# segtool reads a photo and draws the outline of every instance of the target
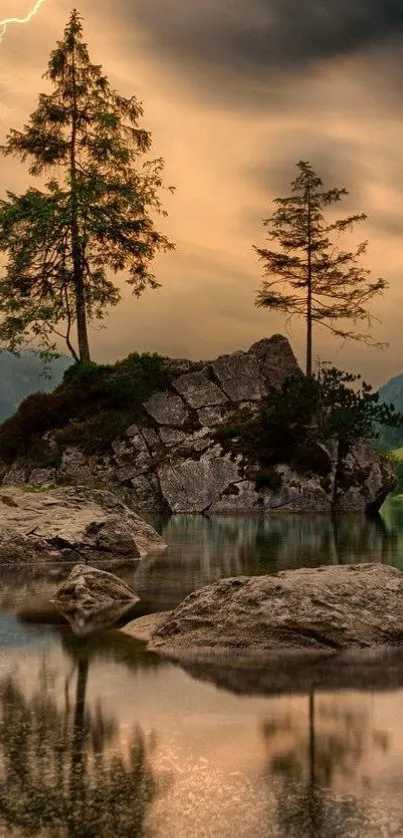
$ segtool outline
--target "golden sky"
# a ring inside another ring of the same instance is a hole
[[[345,186],[351,194],[340,206],[340,217],[353,211],[367,212],[368,221],[360,226],[358,238],[370,240],[364,266],[389,280],[390,290],[373,304],[373,313],[383,322],[372,332],[376,339],[390,344],[383,352],[353,343],[342,346],[321,328],[315,332],[314,356],[363,375],[373,386],[402,371],[403,235],[403,135],[401,77],[403,62],[403,0],[303,0],[219,0],[81,0],[77,7],[84,18],[84,32],[93,62],[102,64],[113,85],[124,95],[137,95],[146,108],[142,126],[152,132],[154,154],[166,160],[166,183],[176,185],[175,195],[166,194],[165,205],[170,216],[161,225],[176,243],[176,252],[159,256],[154,268],[163,289],[146,292],[139,302],[125,289],[123,302],[110,314],[103,329],[91,329],[94,359],[113,360],[135,350],[206,359],[221,353],[248,348],[256,339],[287,330],[283,317],[253,307],[262,272],[251,244],[264,244],[263,219],[272,213],[272,198],[287,194],[299,159],[309,160],[327,187]],[[47,65],[49,54],[62,34],[73,4],[65,0],[45,0],[34,19],[24,26],[9,26],[0,49],[0,142],[11,127],[21,128],[36,105],[37,95],[48,88],[41,77]],[[9,158],[0,160],[1,190],[23,191],[32,181],[25,165]],[[0,17],[27,15],[35,0],[0,0]],[[304,325],[295,321],[290,330],[291,343],[302,364],[304,355]]]

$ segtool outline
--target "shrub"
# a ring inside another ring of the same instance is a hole
[[[108,450],[113,440],[122,435],[127,428],[135,421],[135,415],[129,412],[117,411],[100,412],[82,421],[73,421],[55,432],[54,436],[58,446],[62,449],[70,445],[79,447],[85,453],[90,454]]]
[[[63,424],[69,419],[76,407],[75,402],[70,392],[57,389],[52,393],[37,393],[29,396],[23,401],[14,415],[3,422],[0,426],[0,456],[4,461],[9,463],[18,456],[28,456],[36,440],[47,431]]]
[[[282,476],[277,472],[275,468],[271,467],[272,468],[263,468],[257,471],[255,475],[255,482],[257,490],[261,488],[268,488],[274,492],[278,491],[282,485]]]
[[[304,376],[300,374],[289,376],[284,382],[280,392],[271,392],[263,402],[260,415],[255,417],[241,411],[231,416],[228,422],[216,429],[215,436],[224,445],[243,454],[251,462],[258,461],[263,473],[276,463],[287,462],[300,471],[309,471],[322,476],[328,475],[331,469],[331,459],[318,443],[334,438],[339,439],[346,450],[359,437],[376,438],[380,423],[396,426],[403,424],[403,415],[396,412],[393,407],[379,403],[378,393],[372,393],[371,387],[364,382],[357,389],[352,388],[361,379],[332,367],[322,371],[320,376]]]
[[[241,408],[231,414],[228,420],[223,422],[216,428],[214,436],[218,440],[224,441],[228,439],[231,439],[239,435],[243,435],[248,427],[254,426],[254,419],[249,408]]]
[[[155,390],[162,389],[168,385],[170,378],[164,367],[164,359],[157,355],[132,353],[125,359],[113,365],[81,364],[73,365],[66,370],[62,384],[51,393],[35,393],[23,401],[15,414],[0,425],[0,458],[9,463],[18,457],[33,458],[37,464],[43,465],[50,455],[41,437],[48,430],[58,431],[55,436],[60,445],[68,440],[88,451],[105,450],[113,439],[132,423],[141,417],[143,411],[142,404]]]
[[[307,443],[324,441],[332,437],[340,439],[347,449],[357,438],[363,437],[376,439],[379,425],[403,426],[403,415],[395,411],[393,407],[379,402],[379,394],[372,392],[372,387],[364,382],[355,388],[351,386],[361,381],[359,377],[331,367],[324,369],[320,375],[311,377],[291,376],[286,379],[279,395],[271,395],[267,398],[262,414],[262,422],[267,434],[278,447],[279,452],[292,456]]]
[[[170,382],[170,378],[164,368],[164,360],[156,354],[142,354],[132,353],[124,360],[114,365],[105,383],[105,392],[111,404],[116,408],[124,409],[138,407],[157,390],[166,388]]]

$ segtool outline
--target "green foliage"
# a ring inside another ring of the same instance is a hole
[[[63,383],[52,393],[35,393],[24,400],[15,414],[0,425],[0,458],[6,462],[12,462],[16,457],[23,458],[41,465],[57,465],[60,458],[60,450],[53,451],[42,437],[48,430],[52,432],[59,449],[68,444],[78,445],[88,451],[105,450],[113,439],[120,435],[127,427],[143,415],[142,403],[156,390],[167,386],[170,379],[164,368],[164,359],[155,354],[143,354],[134,353],[113,365],[75,364],[66,371]]]
[[[323,210],[349,193],[345,188],[333,188],[323,192],[323,182],[316,174],[308,162],[300,161],[297,165],[300,174],[292,183],[291,196],[275,199],[276,209],[272,216],[263,222],[268,231],[268,240],[277,244],[278,250],[254,246],[255,251],[263,265],[264,280],[256,298],[256,306],[278,310],[290,318],[295,316],[305,318],[307,326],[307,351],[306,374],[312,375],[312,324],[325,325],[335,336],[373,343],[368,333],[361,334],[340,325],[340,321],[352,320],[355,324],[360,321],[371,325],[372,318],[368,310],[368,302],[387,287],[386,281],[380,278],[373,281],[369,279],[370,272],[360,267],[359,260],[366,253],[367,242],[363,242],[350,252],[341,250],[333,243],[334,236],[349,230],[357,223],[366,219],[364,214],[355,215],[336,221],[326,222]]]
[[[332,438],[339,439],[345,451],[360,437],[376,439],[380,423],[395,426],[403,425],[403,416],[391,407],[380,402],[378,393],[372,392],[372,388],[363,381],[357,388],[360,377],[330,367],[323,369],[319,375],[306,377],[301,374],[289,376],[284,382],[280,392],[273,392],[264,400],[260,414],[254,417],[247,412],[238,414],[227,423],[217,429],[214,436],[232,451],[239,451],[251,462],[259,461],[262,477],[256,480],[262,482],[267,474],[273,474],[272,467],[278,462],[286,462],[299,471],[310,471],[325,477],[331,469],[330,457],[320,444]]]
[[[24,492],[32,494],[45,493],[50,489],[47,485],[41,485],[25,484],[21,487]]]
[[[41,435],[67,421],[72,412],[74,403],[71,392],[58,390],[51,394],[38,393],[28,396],[21,404],[15,414],[0,425],[0,458],[6,462],[10,463],[17,457],[25,457],[32,456],[34,450],[38,452],[38,445],[41,449],[41,462],[45,452],[45,446],[41,440]]]
[[[321,424],[320,429],[323,437],[337,436],[347,442],[351,442],[360,437],[377,439],[379,432],[379,426],[398,427],[403,426],[403,413],[396,411],[393,405],[389,405],[380,401],[379,392],[373,392],[372,387],[363,381],[358,387],[350,387],[361,381],[361,375],[353,375],[339,370],[334,367],[325,367],[321,375],[317,378],[319,390],[319,411],[321,415]]]
[[[100,381],[104,371],[108,369],[107,365],[98,364],[94,362],[83,363],[77,362],[69,366],[63,376],[63,384],[68,385],[72,384],[80,387],[92,386],[95,381]]]
[[[66,426],[55,431],[54,438],[61,450],[67,446],[78,446],[84,453],[91,454],[108,450],[113,440],[121,436],[124,432],[138,417],[138,413],[134,410],[130,412],[124,412],[116,410],[111,410],[107,412],[101,412],[80,421],[72,421]]]
[[[251,412],[248,408],[241,408],[238,410],[233,412],[228,420],[223,422],[216,428],[215,435],[216,439],[222,441],[235,438],[239,434],[244,435],[246,427],[250,425],[254,426],[254,421]]]
[[[377,392],[373,392],[371,386],[363,382],[357,387],[350,386],[361,382],[361,377],[339,370],[334,367],[326,367],[316,376],[303,377],[299,375],[287,377],[279,395],[268,396],[262,415],[262,423],[269,438],[282,456],[296,453],[300,445],[315,441],[319,442],[334,438],[340,439],[346,448],[360,437],[376,439],[379,425],[385,425],[397,427],[403,425],[403,414],[396,412],[392,406],[381,403]]]
[[[393,492],[393,494],[397,494],[401,495],[403,492],[403,461],[398,462],[393,464],[397,480],[397,483]]]
[[[131,353],[128,357],[114,365],[113,370],[106,380],[105,386],[111,403],[122,409],[130,408],[146,400],[156,390],[167,388],[170,380],[169,376],[164,368],[164,363],[162,358],[156,354],[145,353],[141,355],[137,353]]]
[[[159,285],[151,269],[155,253],[173,249],[173,244],[155,228],[154,217],[159,214],[165,215],[160,198],[163,187],[163,159],[143,160],[151,147],[151,135],[138,125],[144,111],[136,97],[125,98],[112,89],[100,66],[91,63],[87,46],[84,42],[80,15],[74,9],[61,39],[51,54],[45,77],[54,85],[51,94],[40,94],[37,107],[22,130],[11,129],[1,153],[30,160],[30,173],[37,177],[52,172],[43,191],[31,187],[22,195],[7,192],[7,199],[0,201],[0,252],[7,254],[7,267],[0,285],[0,309],[3,314],[0,338],[13,351],[33,339],[47,358],[55,352],[58,336],[64,338],[73,357],[85,363],[90,360],[87,331],[88,320],[103,318],[107,308],[120,302],[121,292],[109,275],[125,271],[125,279],[137,297],[145,290]],[[77,331],[78,349],[73,345],[72,327]]]

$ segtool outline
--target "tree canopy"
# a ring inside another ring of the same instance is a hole
[[[375,344],[368,332],[356,332],[354,328],[342,325],[341,321],[365,322],[368,329],[374,320],[367,306],[373,297],[383,292],[388,286],[383,278],[370,279],[370,271],[362,268],[359,263],[367,248],[367,242],[362,242],[352,250],[340,250],[331,238],[352,229],[355,224],[366,219],[366,214],[355,214],[339,220],[329,222],[325,220],[324,209],[339,201],[349,193],[345,188],[323,189],[323,182],[308,162],[301,161],[296,165],[300,172],[291,185],[291,196],[274,200],[276,208],[272,216],[263,221],[268,230],[268,239],[278,245],[277,250],[253,246],[263,265],[264,280],[256,298],[256,306],[274,309],[290,317],[299,316],[306,320],[306,374],[312,375],[313,324],[326,326],[332,334],[343,339],[353,339]]]
[[[51,54],[45,78],[54,86],[50,94],[40,94],[37,107],[22,131],[12,129],[0,150],[3,155],[13,155],[29,161],[29,172],[39,177],[50,171],[52,175],[42,190],[31,187],[21,196],[7,191],[7,199],[0,201],[0,252],[7,254],[7,265],[0,283],[0,311],[4,314],[0,329],[0,339],[7,348],[15,350],[32,341],[48,356],[56,350],[57,336],[64,338],[73,357],[82,362],[90,361],[88,321],[103,318],[107,308],[120,302],[121,293],[112,276],[124,271],[126,280],[137,297],[147,288],[157,288],[159,284],[151,268],[156,252],[174,248],[168,238],[156,229],[154,218],[158,213],[164,215],[160,195],[163,188],[163,159],[143,159],[151,147],[151,133],[138,126],[144,110],[136,97],[126,98],[113,90],[101,66],[91,63],[87,46],[83,40],[82,20],[77,10],[73,10],[61,40]],[[77,347],[72,334],[74,326],[77,334]]]

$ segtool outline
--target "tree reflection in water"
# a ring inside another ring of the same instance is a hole
[[[377,750],[383,753],[388,749],[388,736],[382,731],[372,731],[366,712],[356,706],[344,707],[337,702],[319,701],[313,691],[307,696],[308,704],[307,724],[305,728],[288,713],[277,719],[264,720],[261,730],[270,753],[266,775],[275,785],[277,802],[277,820],[282,838],[339,838],[356,833],[357,825],[365,821],[364,805],[358,794],[350,793],[356,787],[360,766],[364,772],[362,778],[364,786],[369,786],[369,778],[365,776],[365,757]],[[339,780],[350,792],[338,793],[337,788]]]
[[[166,553],[151,556],[140,563],[135,575],[135,591],[142,597],[152,599],[156,610],[172,607],[197,588],[224,577],[240,575],[258,575],[302,567],[313,567],[323,564],[336,564],[370,562],[396,563],[398,539],[395,528],[386,526],[381,516],[371,519],[364,516],[342,517],[338,518],[327,515],[311,515],[283,514],[260,516],[173,516],[167,521],[160,520],[157,525],[169,547]]]
[[[148,808],[156,792],[156,785],[150,762],[153,740],[146,738],[139,726],[133,730],[123,756],[116,748],[118,726],[113,717],[106,715],[99,703],[91,710],[85,706],[90,657],[75,644],[75,665],[73,674],[66,679],[64,705],[55,698],[55,678],[44,663],[37,688],[31,695],[14,676],[9,676],[0,681],[0,824],[10,835],[88,838],[141,838]],[[75,680],[74,700],[69,696],[73,676]]]

